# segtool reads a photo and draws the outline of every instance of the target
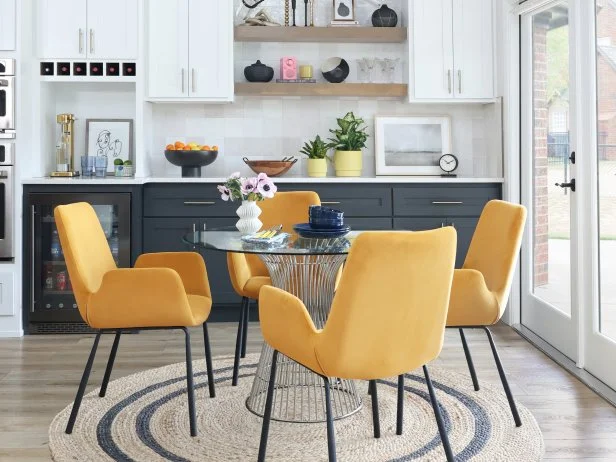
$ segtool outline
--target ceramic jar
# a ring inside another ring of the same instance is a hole
[[[272,80],[274,76],[274,72],[273,68],[266,65],[257,60],[256,63],[253,64],[244,68],[244,74],[247,81],[252,82],[268,82]]]
[[[385,4],[383,4],[380,8],[375,11],[372,16],[372,23],[374,27],[395,27],[398,21],[398,17],[396,12]]]
[[[242,235],[246,235],[254,233],[260,230],[262,226],[262,222],[257,218],[261,215],[261,210],[255,201],[244,200],[236,212],[239,218],[236,226]]]

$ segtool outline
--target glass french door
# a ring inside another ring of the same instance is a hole
[[[573,48],[571,44],[570,8],[569,1],[555,1],[522,16],[521,64],[522,68],[522,201],[528,208],[528,222],[522,256],[522,323],[576,362],[578,358],[578,317],[576,289],[577,246],[575,142],[575,89]]]

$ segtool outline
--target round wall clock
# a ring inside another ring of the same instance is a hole
[[[457,157],[452,154],[444,154],[439,160],[439,166],[447,175],[451,175],[453,171],[457,169],[458,165],[458,161]]]

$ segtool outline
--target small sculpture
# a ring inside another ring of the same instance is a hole
[[[253,16],[254,17],[247,16],[244,20],[245,25],[252,26],[280,26],[280,24],[275,22],[269,14],[266,9],[262,9]]]

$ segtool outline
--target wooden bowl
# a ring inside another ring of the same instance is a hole
[[[242,159],[256,174],[264,173],[271,177],[275,177],[283,174],[290,170],[290,169],[298,160],[294,158],[286,158],[282,160],[254,160],[252,161],[245,157]]]

